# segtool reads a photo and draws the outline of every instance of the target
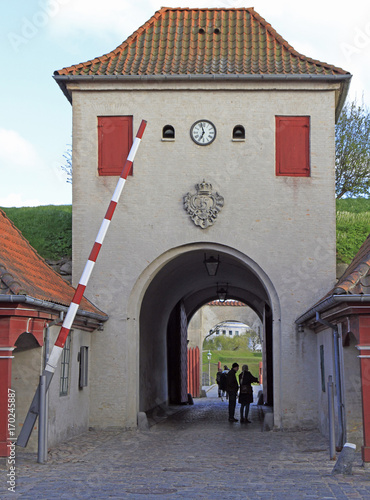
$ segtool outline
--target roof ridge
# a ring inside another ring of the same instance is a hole
[[[40,256],[34,247],[32,247],[28,240],[24,237],[21,231],[17,227],[12,220],[8,217],[4,211],[0,208],[0,212],[3,217],[8,221],[13,228],[19,235],[21,238],[32,251],[36,254],[38,258],[48,265],[43,257]]]
[[[321,61],[320,60],[311,58],[297,51],[293,46],[273,28],[271,24],[267,22],[265,18],[264,18],[253,9],[253,13],[251,13],[256,19],[256,20],[262,24],[271,35],[289,51],[292,55],[297,57],[302,60],[308,61],[321,66],[325,66],[332,69],[339,70],[343,71],[343,69],[339,67],[334,66],[329,63]]]
[[[200,8],[178,7],[162,7],[114,49],[98,57],[55,71],[54,75],[69,99],[70,97],[66,85],[57,77],[112,76],[161,76],[186,74],[209,76],[215,74],[224,75],[231,74],[252,76],[257,74],[279,76],[292,75],[298,77],[302,75],[317,76],[330,76],[346,78],[352,76],[343,69],[328,63],[311,58],[297,51],[252,7],[216,7]],[[343,84],[342,93],[348,88]]]
[[[45,265],[60,279],[73,289],[75,288],[67,282],[67,281],[63,279],[61,275],[50,266],[46,261],[36,250],[23,235],[21,231],[18,229],[14,223],[6,214],[1,208],[0,212],[3,217],[9,222],[13,229],[17,232],[19,236],[25,243],[29,250],[31,250],[34,254],[38,260],[39,260]],[[0,265],[6,269],[6,267],[2,264],[0,264]],[[20,294],[19,290],[18,292],[15,292],[15,294]],[[12,276],[11,273],[7,273],[11,276]],[[19,283],[15,281],[14,281],[14,283]]]
[[[239,10],[248,11],[255,11],[253,7],[234,7],[236,8],[230,7],[206,7],[202,8],[198,7],[199,8],[181,7],[170,7],[162,6],[157,12],[159,12],[167,10],[172,10],[176,11],[183,10],[191,11],[189,10],[196,11],[224,11],[222,10],[235,11]]]

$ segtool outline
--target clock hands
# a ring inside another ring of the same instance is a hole
[[[214,140],[216,135],[216,129],[212,123],[205,120],[200,120],[194,124],[191,130],[191,136],[195,143],[199,145],[204,146],[211,144]]]

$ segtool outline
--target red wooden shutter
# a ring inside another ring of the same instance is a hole
[[[100,176],[120,176],[125,162],[133,142],[132,135],[132,116],[102,116],[98,118],[98,171]],[[133,175],[131,170],[130,175]]]
[[[310,153],[309,149],[310,123],[310,117],[306,116],[276,116],[276,175],[281,176],[310,176]]]

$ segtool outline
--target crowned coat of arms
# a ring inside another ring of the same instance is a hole
[[[224,198],[217,193],[212,193],[212,185],[204,180],[202,182],[195,185],[197,192],[196,194],[187,193],[184,197],[184,206],[185,210],[189,215],[194,224],[204,229],[214,224],[217,216],[224,204]]]

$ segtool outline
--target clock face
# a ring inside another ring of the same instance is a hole
[[[210,121],[206,120],[199,120],[192,125],[190,132],[191,137],[194,142],[199,145],[204,146],[211,144],[214,140],[216,136],[216,129],[214,125]]]

